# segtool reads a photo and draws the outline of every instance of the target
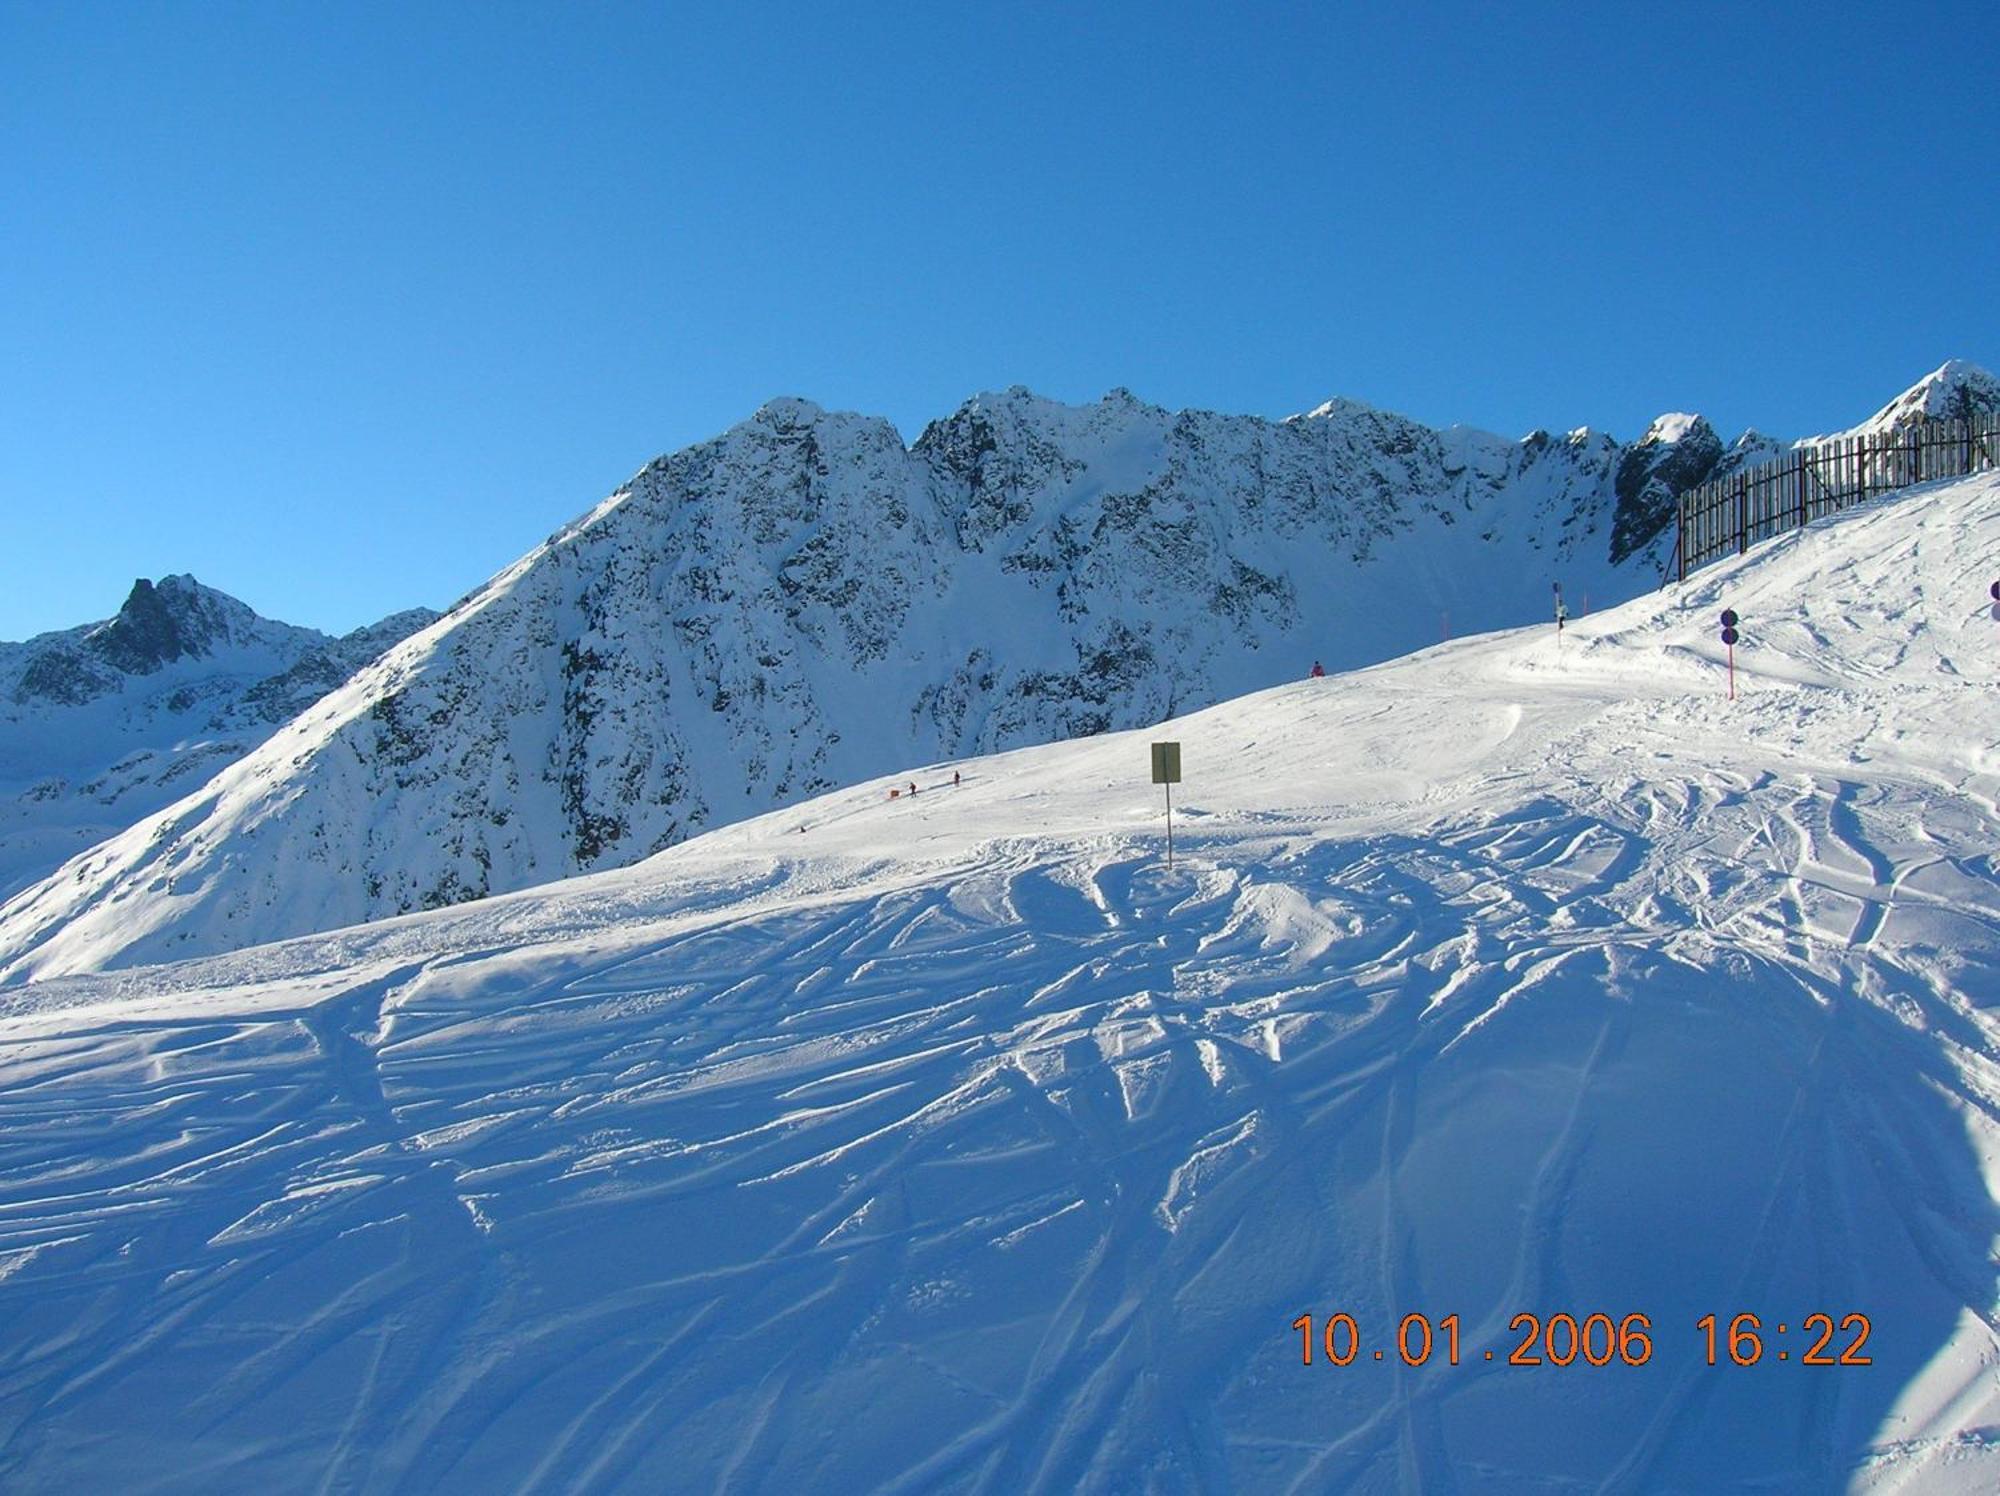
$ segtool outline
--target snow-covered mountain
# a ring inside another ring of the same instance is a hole
[[[0,646],[0,898],[46,876],[66,859],[195,790],[289,719],[391,646],[440,616],[426,608],[406,611],[338,638],[262,617],[243,603],[184,574],[136,581],[117,615],[107,620]]]
[[[1781,444],[1751,429],[1726,448],[1706,419],[1690,413],[1671,413],[1657,418],[1645,434],[1621,454],[1613,479],[1617,502],[1608,555],[1615,564],[1642,553],[1652,559],[1654,547],[1669,535],[1680,495],[1703,483],[1770,460],[1783,450]]]
[[[1875,434],[1900,430],[1919,422],[1930,420],[1961,420],[2000,413],[2000,378],[1978,366],[1956,358],[1944,364],[1888,404],[1866,421],[1839,436]]]
[[[914,800],[879,779],[699,837],[639,865],[570,883],[170,967],[65,978],[0,990],[0,1487],[27,1491],[1018,1492],[1990,1492],[2000,1487],[1993,1244],[2000,1233],[2000,629],[1984,606],[2000,561],[2000,479],[1990,474],[1848,512],[1574,625],[1454,641],[1364,673],[1279,686],[1184,718],[1177,866],[1167,871],[1144,731],[1028,749],[925,775]],[[1715,618],[1724,604],[1744,615],[1732,703]]]
[[[907,446],[888,422],[778,399],[723,436],[664,458],[189,798],[95,848],[0,909],[0,976],[11,978],[220,950],[628,864],[689,835],[884,770],[1156,721],[1308,670],[1377,661],[1432,639],[1547,617],[1559,583],[1573,609],[1605,605],[1656,585],[1675,493],[1770,450],[1753,434],[1728,449],[1699,417],[1665,417],[1630,447],[1588,430],[1511,440],[1462,428],[1440,431],[1346,400],[1285,421],[1160,409],[1121,391],[1076,408],[1017,389],[972,400]]]

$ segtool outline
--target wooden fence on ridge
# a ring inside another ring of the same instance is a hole
[[[1928,420],[1894,431],[1839,438],[1796,449],[1777,460],[1697,486],[1680,496],[1674,578],[1680,580],[1702,564],[1746,550],[1750,544],[1891,490],[2000,466],[2000,412],[1966,419]]]

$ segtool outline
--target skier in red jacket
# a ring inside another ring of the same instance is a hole
[[[1311,669],[1310,674],[1311,678],[1317,679],[1324,677],[1326,673],[1322,665],[1319,661],[1315,660]]]

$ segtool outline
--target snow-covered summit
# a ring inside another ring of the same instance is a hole
[[[1700,415],[1683,412],[1669,412],[1656,417],[1642,437],[1641,442],[1660,443],[1678,443],[1692,434],[1697,426],[1707,427],[1707,423]]]
[[[1840,435],[1852,436],[1901,430],[1912,423],[1925,420],[1962,419],[2000,412],[2000,379],[1979,365],[1952,358],[1881,409],[1867,421]]]
[[[1671,525],[1678,495],[1718,475],[1727,465],[1724,444],[1706,419],[1683,413],[1672,413],[1656,418],[1643,436],[1620,456],[1615,482],[1619,501],[1618,520],[1612,535],[1612,555],[1621,559],[1642,550]]]
[[[1334,420],[1358,417],[1366,418],[1388,414],[1381,408],[1371,403],[1344,396],[1333,396],[1308,411],[1287,418],[1292,421]]]
[[[767,401],[754,413],[753,421],[783,429],[810,425],[826,416],[826,410],[815,401],[795,396],[780,396]]]

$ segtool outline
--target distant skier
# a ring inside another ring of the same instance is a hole
[[[961,774],[957,771],[954,772],[953,783],[954,787],[959,787],[961,783]]]
[[[1326,674],[1323,664],[1319,661],[1315,659],[1310,672],[1310,677],[1315,679],[1324,678]]]
[[[918,794],[918,788],[913,780],[908,786],[907,793],[911,796]]]

